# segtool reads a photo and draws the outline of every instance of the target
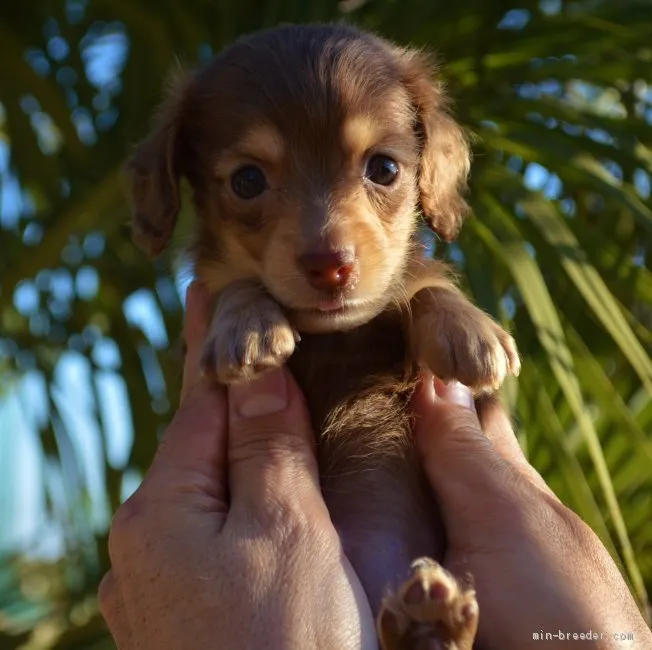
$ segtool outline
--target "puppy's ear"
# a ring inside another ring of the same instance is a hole
[[[442,83],[437,81],[435,67],[428,57],[421,52],[409,50],[401,53],[404,84],[412,98],[416,112],[416,127],[422,143],[419,177],[420,205],[424,216],[434,231],[445,241],[452,241],[457,235],[469,208],[464,198],[470,166],[470,149],[465,133],[448,112],[448,103]]]
[[[190,83],[189,77],[179,72],[170,81],[168,95],[155,116],[150,134],[136,147],[126,165],[126,171],[129,179],[132,204],[132,225],[135,243],[153,257],[156,257],[166,246],[172,235],[180,208],[180,177],[182,172],[179,145],[179,132]]]

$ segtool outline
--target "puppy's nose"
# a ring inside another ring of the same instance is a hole
[[[315,289],[331,291],[345,287],[351,279],[354,268],[355,257],[353,251],[349,250],[324,253],[309,253],[299,256],[298,262],[305,272],[309,282]]]

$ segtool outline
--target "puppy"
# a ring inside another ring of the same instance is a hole
[[[467,209],[463,196],[470,164],[469,149],[463,131],[449,114],[445,93],[426,56],[343,25],[286,26],[242,38],[203,68],[177,81],[158,115],[151,133],[136,149],[130,161],[136,240],[152,255],[158,254],[170,239],[180,207],[180,179],[185,176],[192,188],[198,227],[190,251],[196,273],[217,299],[203,360],[204,370],[221,383],[241,382],[288,362],[306,395],[317,432],[323,492],[346,551],[377,614],[380,645],[387,650],[410,649],[431,638],[443,648],[471,649],[479,612],[472,589],[461,585],[432,560],[417,560],[408,581],[392,595],[386,590],[399,584],[415,556],[443,557],[443,529],[413,449],[408,403],[421,365],[445,380],[457,379],[479,393],[496,390],[508,373],[518,374],[519,359],[512,337],[460,293],[444,263],[426,258],[417,238],[418,211],[443,241],[455,238]]]

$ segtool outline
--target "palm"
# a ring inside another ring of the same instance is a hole
[[[119,168],[131,144],[142,136],[174,56],[193,63],[245,32],[281,22],[333,19],[339,15],[334,2],[155,2],[111,0],[59,1],[34,0],[27,5],[5,2],[0,10],[0,48],[4,64],[0,135],[10,143],[11,169],[0,159],[3,193],[0,235],[0,387],[12,403],[1,407],[3,432],[18,430],[20,437],[0,437],[0,479],[6,499],[0,541],[5,553],[0,586],[0,648],[18,647],[38,623],[32,639],[37,647],[101,647],[108,642],[93,598],[106,565],[105,536],[108,515],[137,481],[156,447],[155,436],[141,433],[160,430],[175,403],[179,385],[176,344],[182,314],[178,294],[165,265],[148,262],[131,244]],[[456,245],[436,251],[457,261],[467,287],[481,306],[511,326],[525,359],[521,378],[505,388],[528,456],[563,500],[583,516],[619,560],[641,605],[652,584],[652,358],[652,277],[649,264],[652,221],[650,198],[652,94],[649,89],[652,10],[647,2],[583,0],[559,12],[556,0],[428,2],[377,0],[352,12],[352,20],[396,40],[438,49],[460,119],[478,135],[472,179],[473,214]],[[45,538],[53,555],[37,561],[27,551]],[[27,375],[30,388],[16,401],[17,384]],[[14,173],[30,202],[17,201]]]

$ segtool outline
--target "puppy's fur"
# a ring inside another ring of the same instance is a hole
[[[197,275],[217,297],[204,360],[205,369],[224,383],[245,380],[288,361],[306,395],[319,436],[320,467],[324,494],[348,555],[363,582],[373,608],[378,612],[387,587],[396,585],[414,557],[443,555],[441,527],[413,451],[407,405],[415,384],[417,365],[424,366],[443,379],[456,379],[481,392],[497,388],[508,373],[518,373],[518,356],[512,338],[461,295],[444,263],[425,259],[416,237],[418,210],[441,239],[453,240],[468,209],[463,197],[471,159],[465,135],[449,113],[445,93],[427,56],[344,26],[288,26],[242,38],[209,64],[174,84],[148,138],[137,147],[129,164],[134,202],[134,227],[137,241],[154,256],[164,248],[172,234],[180,204],[179,180],[184,175],[191,184],[199,223],[191,252]],[[378,628],[383,648],[410,648],[430,634],[448,648],[470,649],[478,620],[473,591],[463,590],[433,562],[419,562],[408,584],[386,600]],[[243,199],[238,174],[254,165],[263,175],[262,191]],[[336,259],[336,281],[309,264]],[[391,182],[377,182],[389,173]]]

